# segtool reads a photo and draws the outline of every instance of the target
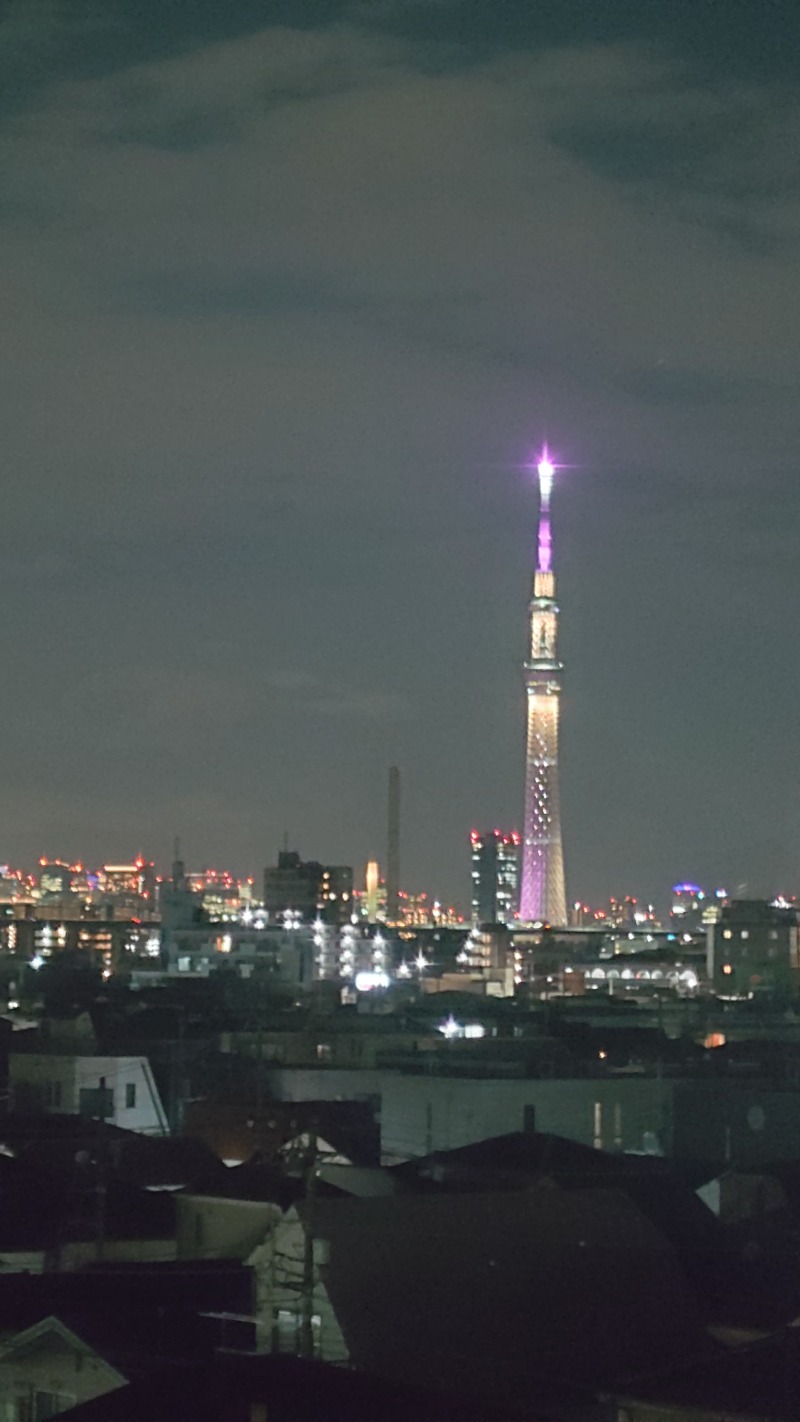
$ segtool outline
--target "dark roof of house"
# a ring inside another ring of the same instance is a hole
[[[60,1163],[48,1170],[45,1157],[35,1164],[26,1154],[17,1159],[0,1154],[0,1253],[55,1250],[60,1245],[94,1238],[98,1229],[98,1165],[87,1151],[73,1149]],[[170,1193],[143,1190],[116,1178],[109,1170],[106,1177],[104,1230],[108,1238],[164,1238],[174,1236],[175,1205]]]
[[[518,1191],[549,1180],[560,1189],[573,1192],[599,1188],[622,1192],[671,1244],[708,1322],[771,1328],[784,1322],[800,1305],[800,1289],[791,1286],[797,1245],[787,1238],[783,1249],[776,1248],[774,1238],[759,1244],[753,1226],[736,1233],[723,1225],[698,1195],[683,1170],[658,1157],[606,1153],[557,1136],[531,1132],[501,1136],[392,1167],[389,1173],[400,1183],[401,1190],[433,1194],[451,1194],[490,1189]]]
[[[392,1175],[407,1186],[439,1189],[522,1188],[546,1178],[569,1190],[597,1187],[618,1189],[630,1197],[653,1224],[678,1248],[712,1250],[718,1244],[719,1224],[714,1215],[667,1162],[657,1157],[609,1153],[549,1133],[521,1132],[495,1137],[448,1151],[441,1151],[391,1168]]]
[[[205,1357],[215,1345],[253,1347],[255,1325],[221,1321],[213,1315],[226,1314],[241,1320],[253,1314],[254,1286],[252,1270],[230,1261],[194,1263],[110,1266],[80,1271],[0,1275],[0,1329],[7,1344],[17,1334],[48,1318],[57,1318],[127,1377],[151,1370],[157,1360]]]
[[[175,1422],[176,1418],[191,1417],[193,1422],[250,1422],[260,1404],[270,1422],[404,1422],[503,1422],[504,1412],[420,1391],[406,1384],[387,1381],[351,1370],[282,1355],[238,1356],[220,1356],[203,1366],[171,1368],[109,1393],[62,1414],[70,1422],[159,1422]],[[527,1422],[536,1422],[535,1399],[526,1412]]]
[[[706,1343],[695,1300],[672,1248],[628,1196],[615,1189],[565,1191],[544,1183],[528,1190],[317,1201],[314,1207],[314,1233],[330,1245],[324,1279],[353,1361],[363,1369],[469,1395],[516,1400],[533,1386],[595,1388],[703,1350]]]
[[[626,1390],[625,1397],[643,1402],[659,1410],[685,1409],[689,1412],[733,1418],[774,1419],[778,1422],[795,1422],[800,1408],[800,1340],[795,1329],[788,1329],[784,1333],[744,1347],[726,1350],[724,1355],[640,1381]]]
[[[151,1136],[88,1120],[78,1115],[13,1113],[0,1119],[0,1145],[17,1159],[46,1169],[48,1173],[73,1172],[79,1151],[95,1155],[102,1149],[108,1171],[133,1186],[154,1187],[192,1185],[211,1179],[220,1169],[220,1162],[212,1150],[200,1141],[189,1137]]]
[[[277,1204],[284,1210],[304,1193],[304,1185],[301,1180],[292,1178],[272,1162],[259,1156],[254,1156],[240,1165],[225,1167],[209,1182],[185,1192],[192,1195],[203,1195],[215,1198]]]

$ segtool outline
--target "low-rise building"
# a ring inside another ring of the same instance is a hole
[[[167,1117],[147,1058],[140,1056],[102,1056],[20,1052],[11,1054],[9,1060],[9,1081],[11,1109],[29,1112],[48,1112],[78,1115],[104,1121],[131,1131],[159,1135],[168,1133]]]
[[[105,1359],[102,1354],[56,1317],[50,1316],[13,1336],[0,1347],[0,1415],[16,1422],[40,1422],[124,1385],[128,1379]]]

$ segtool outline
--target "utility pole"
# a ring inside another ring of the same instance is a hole
[[[314,1357],[314,1333],[313,1329],[315,1269],[314,1242],[315,1209],[317,1186],[317,1141],[316,1124],[311,1122],[309,1130],[309,1144],[306,1158],[304,1240],[299,1349],[299,1356],[309,1359]]]
[[[105,1252],[107,1228],[107,1191],[108,1185],[107,1178],[106,1145],[102,1132],[103,1128],[103,1122],[99,1121],[100,1135],[98,1149],[96,1195],[97,1200],[96,1221],[96,1247],[95,1251],[97,1263],[103,1263],[105,1258]]]

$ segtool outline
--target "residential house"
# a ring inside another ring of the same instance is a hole
[[[11,1111],[68,1113],[108,1122],[128,1130],[157,1135],[168,1134],[167,1117],[147,1058],[140,1056],[103,1056],[30,1052],[11,1052],[9,1060],[9,1084]]]

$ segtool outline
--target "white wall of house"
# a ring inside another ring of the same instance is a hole
[[[244,1260],[282,1216],[280,1205],[266,1201],[253,1201],[201,1195],[179,1194],[176,1198],[177,1224],[177,1258],[182,1259],[233,1259]]]
[[[145,1134],[167,1135],[169,1126],[147,1057],[75,1055],[40,1053],[12,1053],[9,1062],[9,1077],[12,1110],[80,1114],[103,1119],[116,1126]]]
[[[262,1351],[298,1354],[301,1350],[304,1299],[309,1295],[314,1356],[328,1363],[345,1363],[349,1361],[348,1350],[324,1282],[327,1246],[324,1240],[314,1240],[312,1274],[309,1290],[307,1277],[306,1232],[294,1205],[283,1215],[246,1262],[254,1267],[256,1278],[257,1347]]]
[[[52,1416],[122,1386],[127,1380],[76,1335],[54,1318],[45,1320],[8,1341],[0,1351],[0,1417]]]
[[[297,1354],[301,1347],[303,1299],[306,1293],[305,1229],[294,1207],[284,1213],[277,1204],[204,1196],[180,1195],[176,1200],[178,1220],[178,1258],[236,1258],[254,1268],[256,1282],[255,1320],[258,1351]],[[316,1241],[310,1295],[314,1355],[326,1362],[340,1363],[348,1361],[347,1349],[324,1283],[324,1242]]]

